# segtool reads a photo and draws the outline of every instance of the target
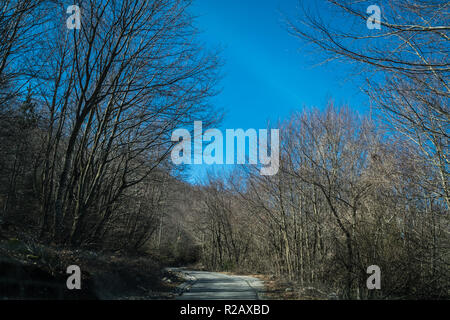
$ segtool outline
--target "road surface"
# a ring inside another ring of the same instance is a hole
[[[177,299],[184,300],[256,300],[260,299],[260,291],[264,288],[262,281],[253,277],[229,275],[213,272],[187,270],[181,269],[177,269],[176,271],[183,273],[187,281],[182,287],[180,291],[182,294],[177,297]]]

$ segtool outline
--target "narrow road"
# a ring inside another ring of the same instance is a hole
[[[183,285],[182,294],[177,297],[177,299],[184,300],[256,300],[260,299],[259,292],[264,288],[262,281],[256,278],[245,276],[226,275],[221,273],[201,271],[195,271],[179,269],[177,271],[182,272],[189,281]]]

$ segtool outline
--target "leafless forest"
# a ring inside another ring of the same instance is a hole
[[[65,4],[57,0],[0,0],[0,240],[13,238],[50,247],[120,253],[124,255],[149,254],[178,265],[201,263],[206,269],[271,275],[344,298],[450,298],[450,223],[449,140],[450,130],[449,89],[450,3],[446,1],[393,0],[383,2],[382,30],[375,38],[364,28],[348,28],[323,19],[307,5],[299,9],[298,18],[286,21],[286,32],[316,55],[316,62],[347,63],[365,83],[364,89],[374,104],[370,113],[360,114],[351,107],[330,103],[325,109],[306,108],[271,126],[280,128],[280,171],[274,176],[260,176],[257,166],[239,166],[227,175],[211,174],[207,183],[195,186],[185,182],[186,168],[174,165],[170,158],[172,130],[197,120],[209,126],[219,125],[223,114],[209,100],[217,93],[221,62],[219,53],[199,45],[187,0],[79,0],[82,11],[81,30],[67,30]],[[365,23],[367,2],[328,0],[329,8],[353,23]],[[376,264],[382,269],[382,290],[368,290],[366,268]]]

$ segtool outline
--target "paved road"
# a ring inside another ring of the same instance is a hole
[[[244,276],[225,275],[220,273],[177,269],[177,271],[182,272],[188,280],[182,294],[177,297],[177,299],[184,300],[223,300],[227,299],[232,300],[258,300],[260,297],[259,293],[263,288],[263,284],[261,280],[252,277]]]

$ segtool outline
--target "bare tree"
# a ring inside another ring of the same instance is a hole
[[[195,32],[186,9],[190,2],[182,1],[92,1],[84,3],[81,30],[66,31],[64,24],[58,23],[51,29],[49,43],[50,64],[41,73],[40,89],[48,114],[48,133],[45,137],[45,162],[42,179],[43,217],[43,230],[47,226],[48,212],[53,212],[54,234],[60,237],[64,222],[71,221],[70,241],[75,241],[90,206],[102,197],[105,208],[111,206],[125,189],[139,183],[168,155],[171,145],[169,134],[176,127],[193,119],[214,119],[205,100],[213,93],[217,62],[214,55],[204,54],[194,41]],[[108,180],[109,196],[105,198],[100,190]]]
[[[347,62],[355,62],[359,73],[365,74],[367,82],[366,91],[376,106],[380,108],[386,122],[391,124],[395,131],[400,132],[419,146],[425,162],[435,168],[437,181],[429,181],[425,176],[421,179],[427,189],[449,206],[449,118],[449,107],[448,102],[450,91],[448,80],[450,68],[448,58],[449,34],[450,28],[446,23],[449,19],[449,1],[413,1],[409,0],[393,1],[387,0],[381,2],[381,11],[380,30],[365,28],[370,14],[365,12],[372,3],[368,1],[340,1],[328,0],[325,6],[325,10],[333,11],[345,17],[345,23],[334,23],[305,6],[300,16],[300,23],[290,22],[289,27],[292,34],[322,50],[327,59],[338,59]]]

